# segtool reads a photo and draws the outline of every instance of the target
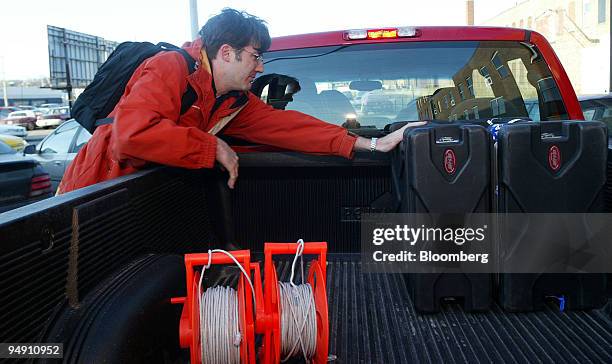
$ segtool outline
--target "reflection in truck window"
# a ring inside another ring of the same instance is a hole
[[[555,98],[554,103],[547,100],[560,94],[545,62],[530,63],[531,51],[519,42],[509,41],[489,41],[485,42],[407,42],[349,45],[267,52],[266,73],[277,73],[295,77],[300,83],[301,91],[293,95],[293,100],[287,104],[286,109],[301,111],[331,123],[341,125],[350,117],[356,117],[361,127],[380,128],[395,121],[424,120],[430,119],[447,120],[453,119],[466,120],[497,117],[524,118],[537,115],[539,120],[557,119],[567,114],[561,100]],[[528,79],[545,80],[537,87],[529,83]],[[544,103],[536,108],[540,113],[533,113],[533,100]]]
[[[492,88],[492,81],[488,72],[484,66],[481,70],[472,70],[473,90],[473,94],[475,98],[493,98],[495,95]]]

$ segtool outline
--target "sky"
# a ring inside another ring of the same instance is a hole
[[[163,41],[179,45],[191,38],[189,0],[2,0],[0,4],[0,79],[12,80],[45,77],[49,76],[47,32],[47,24],[101,37],[114,41]],[[384,26],[419,25],[466,25],[466,0],[405,0],[401,1],[325,0],[269,0],[250,1],[242,0],[218,0],[210,1],[198,0],[199,27],[210,17],[225,7],[231,7],[249,12],[267,21],[271,37],[276,36],[326,31]],[[474,0],[476,25],[515,5],[517,0]]]

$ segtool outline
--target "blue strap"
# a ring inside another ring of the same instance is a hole
[[[559,302],[560,311],[563,312],[565,308],[565,299],[564,295],[562,295],[556,298],[560,301]]]
[[[560,295],[562,296],[547,296],[545,297],[552,298],[553,298],[557,300],[559,304],[559,308],[562,313],[565,310],[566,300],[564,295]]]
[[[103,118],[105,119],[100,119],[96,120],[95,125],[95,127],[97,127],[101,125],[111,124],[112,123],[114,119],[112,118]]]

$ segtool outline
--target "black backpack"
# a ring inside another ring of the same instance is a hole
[[[189,74],[194,73],[196,66],[196,61],[183,49],[167,43],[160,43],[156,45],[148,42],[124,42],[117,47],[100,67],[93,80],[76,100],[71,110],[71,116],[88,131],[93,134],[97,126],[111,123],[113,118],[107,118],[121,98],[132,75],[140,64],[147,59],[162,51],[179,51],[187,61]],[[185,113],[195,101],[197,96],[190,84],[183,95],[181,102],[181,114]]]

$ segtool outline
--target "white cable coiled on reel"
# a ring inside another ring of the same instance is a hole
[[[315,354],[316,348],[317,330],[316,311],[312,287],[309,283],[304,284],[304,278],[303,259],[302,255],[304,247],[304,242],[301,238],[298,242],[298,247],[292,265],[290,283],[278,282],[279,288],[281,311],[281,352],[282,362],[288,361],[291,357],[301,351],[306,362],[310,362]],[[296,261],[299,256],[301,259],[302,285],[297,285],[293,283]]]
[[[281,310],[281,352],[282,362],[286,361],[294,355],[301,351],[306,361],[310,361],[314,356],[316,349],[316,334],[317,336],[316,314],[313,293],[310,284],[304,284],[292,287],[290,283],[279,282]]]
[[[241,335],[239,330],[238,317],[238,304],[237,291],[230,287],[217,286],[208,289],[201,295],[200,310],[200,329],[202,361],[203,364],[214,363],[240,363],[240,349]]]
[[[238,300],[237,291],[230,287],[215,286],[208,289],[199,295],[200,317],[200,324],[201,358],[203,364],[240,364],[240,345],[242,338],[239,327]],[[201,287],[205,270],[210,268],[212,261],[212,253],[217,252],[222,253],[230,257],[241,270],[250,286],[254,297],[254,289],[248,274],[235,258],[228,252],[218,249],[208,250],[208,265],[203,267],[198,286],[198,292],[202,291]]]

